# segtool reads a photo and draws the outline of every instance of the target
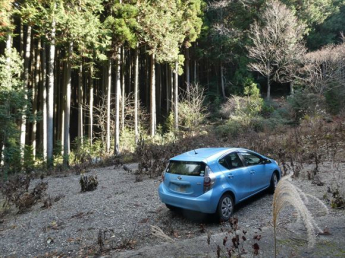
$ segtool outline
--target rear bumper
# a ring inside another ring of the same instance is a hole
[[[177,194],[172,192],[167,189],[163,183],[161,183],[158,190],[159,196],[162,202],[173,206],[185,209],[197,211],[205,213],[215,213],[218,203],[218,198],[213,193],[212,189],[205,193],[197,197],[186,196],[182,194]]]

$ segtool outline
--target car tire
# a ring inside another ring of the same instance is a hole
[[[274,194],[276,188],[279,180],[277,176],[277,174],[275,171],[272,175],[270,182],[269,191],[272,194]]]
[[[232,196],[229,194],[224,194],[220,199],[218,204],[217,211],[217,215],[220,221],[225,221],[229,220],[233,213],[234,207],[234,202]]]
[[[176,211],[178,208],[174,206],[167,204],[166,203],[166,207],[171,211]]]

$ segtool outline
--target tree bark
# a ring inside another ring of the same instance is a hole
[[[176,131],[178,131],[178,61],[176,61],[175,64],[175,77],[174,94],[174,126]]]
[[[40,51],[41,45],[40,41],[38,41],[37,50],[36,48],[35,67],[35,82],[32,89],[33,101],[33,111],[35,118],[32,125],[32,136],[31,140],[32,144],[33,154],[34,160],[36,156],[36,151],[37,143],[36,139],[37,127],[37,121],[36,117],[37,113],[38,106],[37,108],[38,98],[38,91],[40,84],[41,65],[40,56]]]
[[[150,79],[151,81],[150,73],[151,69],[150,62],[151,56],[147,55],[145,58],[144,67],[146,75],[145,78],[145,103],[146,107],[149,107],[150,95]],[[146,48],[145,51],[146,53]]]
[[[58,99],[58,101],[57,99],[58,107],[56,113],[56,117],[60,117],[60,121],[55,122],[58,126],[58,131],[57,140],[60,140],[61,146],[61,154],[63,157],[65,148],[64,150],[65,140],[64,142],[65,135],[64,130],[65,132],[65,113],[66,99],[67,93],[68,71],[68,65],[67,61],[62,61],[63,65],[62,72],[63,76],[63,80],[59,82],[54,82],[57,86],[57,91],[60,93],[56,94]],[[57,70],[59,70],[60,65],[57,65]],[[60,73],[56,70],[56,74]],[[57,75],[56,77],[58,80]],[[57,60],[58,61],[62,59]]]
[[[134,74],[134,106],[135,104],[134,110],[135,108],[134,112],[135,136],[135,141],[137,145],[139,139],[138,122],[138,97],[139,91],[138,93],[139,86],[138,88],[139,72],[139,65],[138,48],[138,44],[135,50],[135,55]]]
[[[171,91],[170,84],[171,80],[170,69],[169,64],[166,64],[166,111],[167,115],[169,115],[171,106]]]
[[[293,95],[294,93],[294,86],[293,88],[294,84],[293,86],[293,81],[291,81],[290,84],[290,95]],[[341,78],[343,78],[342,76]]]
[[[6,42],[6,50],[8,54],[11,52],[12,44],[12,38],[11,34],[8,34]],[[9,56],[8,56],[6,60],[6,61],[8,65],[8,67],[9,67],[11,60]]]
[[[24,83],[23,83],[25,92],[29,87],[29,67],[31,52],[31,27],[32,26],[28,25],[27,30],[27,37],[25,50],[24,69]],[[20,144],[21,148],[21,157],[23,161],[24,159],[24,152],[26,136],[26,116],[27,115],[23,114],[21,120]],[[27,107],[26,103],[23,108],[24,111],[26,111]],[[25,93],[25,100],[27,100],[27,93]]]
[[[0,165],[2,165],[5,167],[3,171],[4,171],[4,178],[7,179],[7,172],[6,163],[4,155],[4,152],[6,148],[7,142],[6,130],[5,129],[4,135],[0,140]],[[9,54],[11,52],[12,44],[12,38],[11,34],[8,34],[7,36],[6,43],[6,47],[5,51]],[[6,65],[8,68],[6,69],[9,69],[11,61],[10,57],[8,56],[6,59]]]
[[[123,47],[121,47],[121,60],[122,58],[121,65],[121,101],[121,129],[124,130],[124,126],[125,116],[124,112],[125,108],[125,68],[125,52]]]
[[[110,57],[108,61],[107,81],[107,118],[106,137],[106,151],[109,155],[110,151],[110,144],[111,146],[110,138],[111,134],[110,129],[111,118],[110,120],[111,112],[111,108],[110,110],[111,102],[111,90],[112,72],[111,74],[112,61]]]
[[[194,78],[194,80],[195,85],[198,81],[197,74],[197,66],[198,66],[195,54],[195,50],[197,46],[197,43],[195,43],[194,50],[194,76],[193,80]]]
[[[21,19],[20,22],[19,28],[20,32],[19,31],[20,35],[18,36],[20,36],[19,49],[20,56],[23,57],[24,55],[24,27],[23,22]]]
[[[270,92],[271,88],[270,81],[270,74],[268,74],[267,77],[267,100],[271,99],[270,98]],[[270,70],[270,64],[268,61],[268,70]]]
[[[171,92],[170,93],[171,103],[170,107],[171,105],[171,112],[174,113],[174,105],[175,101],[174,88],[174,73],[172,67],[170,67],[170,88]]]
[[[222,96],[224,100],[226,98],[225,93],[224,73],[224,68],[222,62],[220,65],[221,84]]]
[[[42,102],[42,123],[43,143],[43,154],[44,160],[47,160],[47,96],[46,77],[47,73],[46,66],[46,46],[44,41],[42,39],[42,48],[41,52],[42,56]]]
[[[190,55],[189,48],[186,48],[185,53],[185,66],[186,82],[186,86],[187,98],[189,101],[190,97]]]
[[[161,107],[162,89],[162,73],[161,64],[157,64],[157,70],[158,82],[156,96],[157,96],[156,103],[156,117],[160,118],[161,116]]]
[[[150,72],[151,70],[150,79],[150,123],[150,132],[152,138],[155,134],[156,124],[156,101],[155,94],[156,96],[155,77],[155,56],[153,53],[151,56]]]
[[[83,104],[83,65],[81,64],[79,68],[78,79],[78,136],[80,145],[83,145]]]
[[[66,83],[66,96],[65,107],[64,128],[64,154],[63,156],[64,166],[69,166],[70,145],[70,117],[71,97],[71,65],[72,59],[71,61],[73,49],[73,43],[69,43],[68,50],[67,70]]]
[[[47,112],[47,116],[48,114],[47,121],[47,164],[50,168],[53,164],[53,138],[54,130],[53,126],[54,104],[54,73],[55,51],[55,21],[53,18],[51,35],[50,50],[50,55],[48,67],[48,85]]]
[[[271,91],[270,87],[271,89],[270,80],[270,76],[267,76],[267,100],[271,99],[270,98],[270,89]]]
[[[93,112],[94,96],[93,77],[93,68],[92,64],[90,68],[89,81],[89,87],[90,91],[89,102],[89,122],[88,135],[90,143],[90,146],[92,146],[93,142]]]
[[[116,108],[115,134],[115,138],[114,151],[115,155],[119,155],[120,134],[119,111],[120,107],[121,87],[121,76],[120,72],[121,66],[121,49],[122,48],[118,47],[117,52],[117,58],[116,63],[117,61],[116,70],[116,105],[115,110]]]

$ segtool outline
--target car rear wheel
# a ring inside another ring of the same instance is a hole
[[[274,194],[276,188],[278,183],[278,178],[276,173],[273,173],[271,179],[270,183],[269,192],[272,194]]]
[[[220,221],[225,221],[229,220],[232,215],[234,207],[234,202],[232,196],[229,194],[224,194],[220,199],[217,210],[217,216],[219,217]]]
[[[172,211],[176,211],[178,208],[174,206],[167,204],[166,203],[166,207],[170,210]]]

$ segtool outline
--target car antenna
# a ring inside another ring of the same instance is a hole
[[[194,148],[194,153],[197,154],[198,154],[195,149]]]

